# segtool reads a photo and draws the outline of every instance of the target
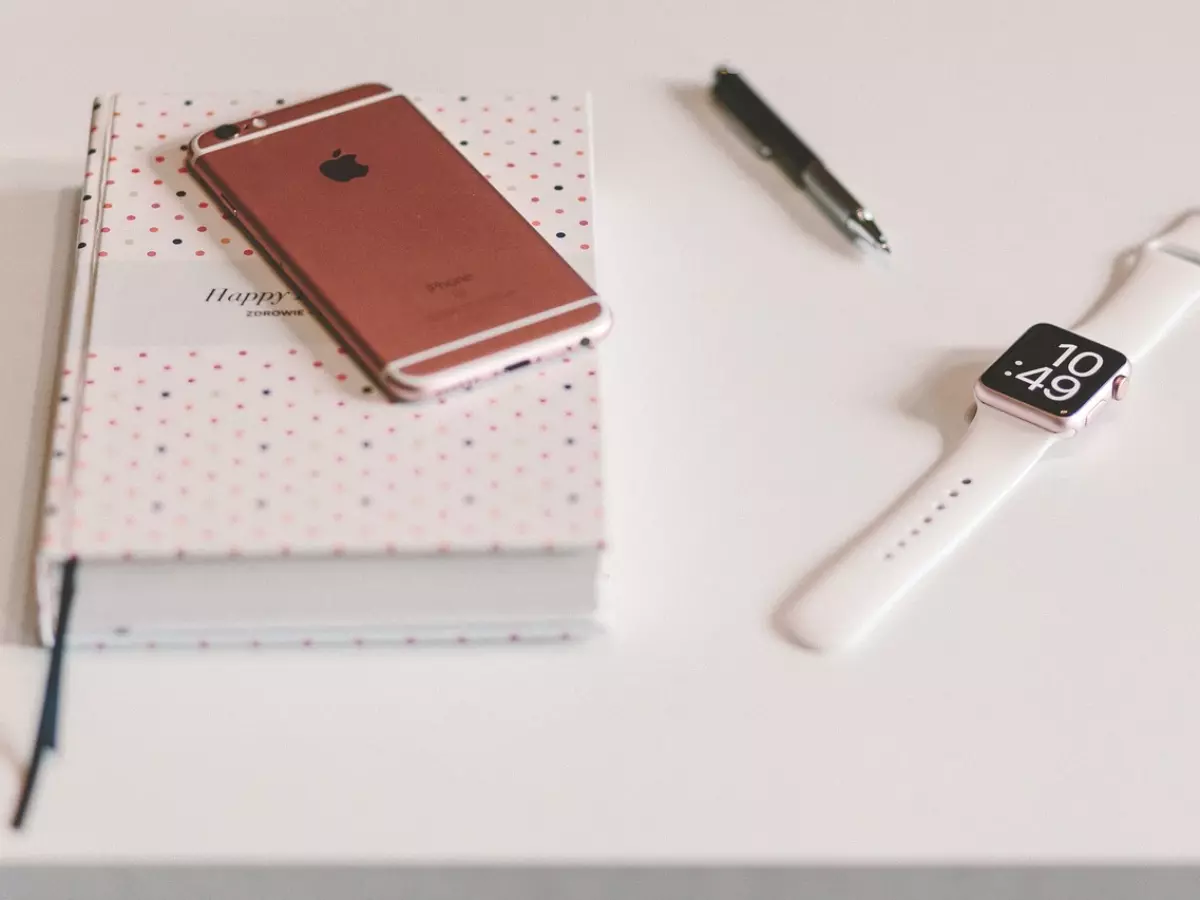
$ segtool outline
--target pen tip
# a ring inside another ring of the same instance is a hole
[[[863,207],[858,207],[846,224],[852,233],[880,251],[891,254],[891,248],[887,239],[878,225],[872,213]]]

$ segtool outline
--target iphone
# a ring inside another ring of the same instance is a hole
[[[407,98],[382,84],[365,84],[212,129],[192,139],[188,168],[365,370],[394,399],[421,399],[469,384],[600,339],[608,332],[612,318],[594,290]]]

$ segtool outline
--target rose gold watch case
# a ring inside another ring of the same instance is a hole
[[[1120,379],[1128,380],[1132,367],[1128,361],[1107,380],[1079,410],[1069,417],[1061,417],[1029,405],[987,387],[978,379],[973,391],[977,402],[1001,411],[1051,432],[1070,436],[1084,428],[1093,414],[1105,403],[1118,397],[1114,384]]]

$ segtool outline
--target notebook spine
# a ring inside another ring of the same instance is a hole
[[[83,182],[80,194],[72,286],[63,315],[63,333],[60,345],[60,363],[56,376],[56,403],[51,425],[39,543],[37,577],[40,634],[44,644],[53,641],[62,565],[70,557],[73,495],[72,476],[77,441],[82,389],[85,382],[93,294],[112,143],[115,97],[103,96],[94,99],[90,121]]]

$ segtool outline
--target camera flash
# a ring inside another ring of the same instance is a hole
[[[266,127],[267,123],[265,119],[261,118],[254,118],[251,123],[255,128],[261,128]]]

